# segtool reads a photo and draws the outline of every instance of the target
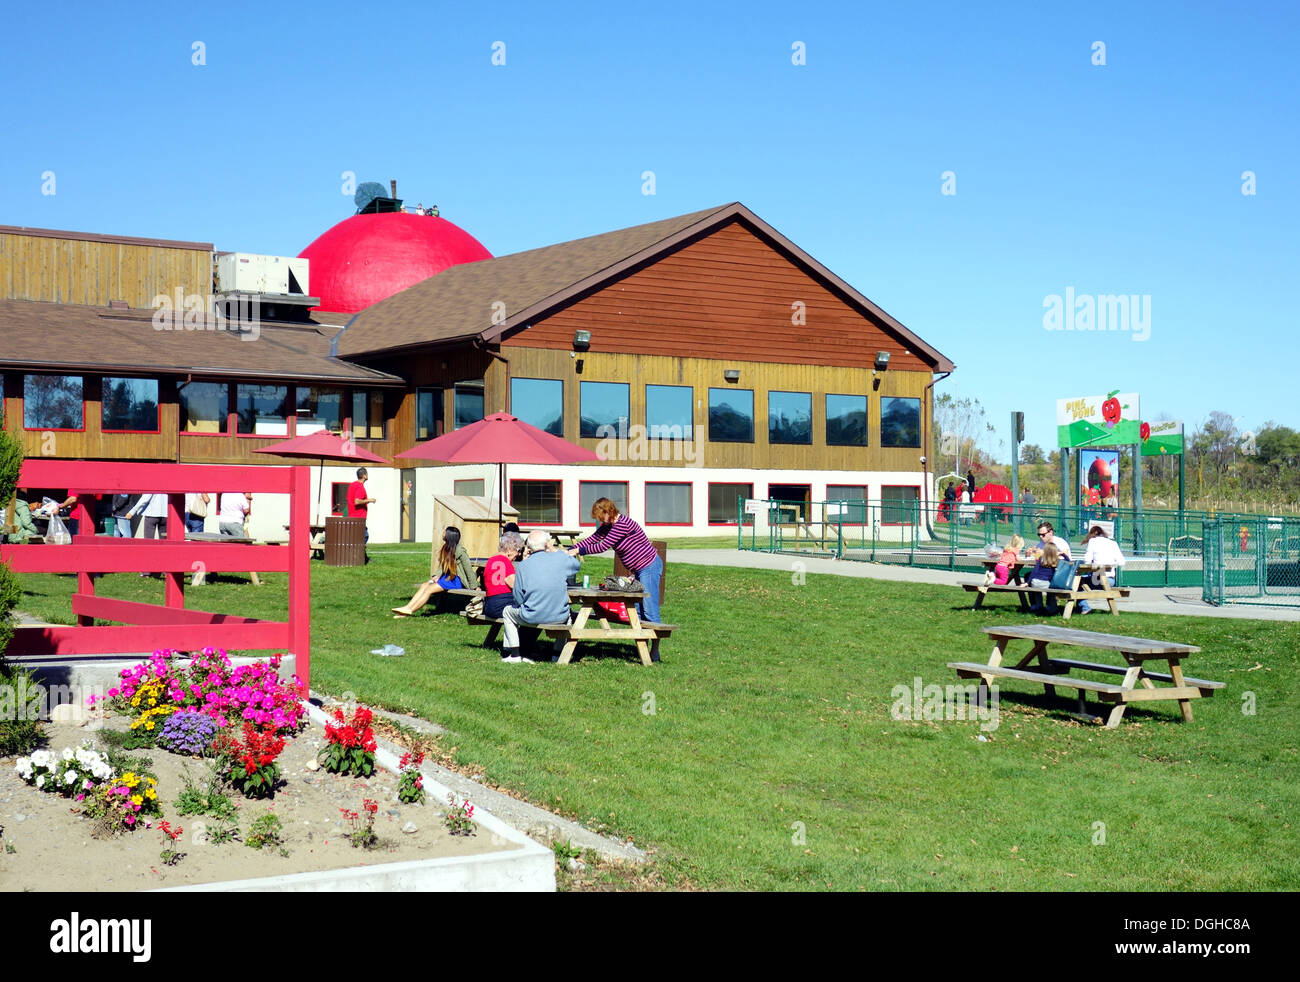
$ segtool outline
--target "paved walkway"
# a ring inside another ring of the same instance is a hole
[[[773,570],[791,574],[798,572],[908,582],[948,585],[975,579],[976,574],[970,571],[950,571],[886,564],[829,559],[789,554],[778,554],[720,549],[671,549],[668,554],[669,564],[677,563]],[[1131,598],[1121,603],[1121,611],[1258,620],[1300,621],[1300,606],[1279,607],[1245,604],[1232,604],[1219,607],[1202,602],[1200,588],[1166,587],[1133,587]]]

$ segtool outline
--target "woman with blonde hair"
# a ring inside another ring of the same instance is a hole
[[[620,513],[616,505],[608,498],[602,496],[593,503],[591,516],[599,524],[594,534],[578,541],[569,551],[574,557],[597,554],[612,549],[619,560],[643,584],[647,596],[637,605],[639,615],[644,622],[660,623],[659,592],[664,567],[662,560],[640,524]],[[651,659],[659,661],[657,638],[652,647]]]
[[[405,606],[392,608],[395,617],[409,617],[424,606],[435,594],[449,590],[476,587],[477,581],[467,550],[460,543],[461,533],[457,527],[449,526],[444,531],[443,543],[439,552],[437,562],[438,575],[420,586]]]

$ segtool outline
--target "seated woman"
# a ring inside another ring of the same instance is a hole
[[[450,526],[445,529],[442,546],[439,552],[437,562],[438,575],[420,586],[405,606],[392,608],[393,613],[398,617],[410,616],[420,609],[436,594],[447,590],[477,587],[477,581],[467,552],[460,542],[461,535],[458,527]]]
[[[1121,567],[1126,561],[1117,543],[1107,535],[1102,527],[1094,525],[1084,539],[1085,552],[1083,561],[1085,565],[1107,566],[1115,568]],[[1111,585],[1111,579],[1103,569],[1092,573],[1089,584],[1086,580],[1084,586],[1105,589]],[[1080,601],[1077,609],[1080,614],[1091,613],[1091,605],[1086,601]]]
[[[513,589],[515,578],[514,561],[518,559],[524,548],[524,540],[518,532],[506,531],[501,536],[499,542],[500,553],[488,560],[484,574],[484,588],[487,595],[484,603],[483,614],[485,618],[498,618],[502,616],[502,612],[513,600]]]
[[[1044,591],[1050,588],[1061,555],[1055,544],[1049,541],[1043,546],[1042,553],[1028,576],[1028,583],[1030,587]],[[1060,612],[1055,596],[1044,594],[1047,602],[1045,606],[1041,599],[1031,604],[1030,610],[1033,614],[1054,616]]]

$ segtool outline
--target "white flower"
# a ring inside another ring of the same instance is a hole
[[[78,776],[76,770],[69,770],[64,773],[63,782],[66,785],[71,785],[76,781]]]
[[[20,777],[26,781],[30,781],[33,771],[33,767],[30,758],[18,758],[15,768]]]
[[[44,775],[41,775],[36,778],[35,784],[38,789],[43,789],[46,779]]]
[[[66,746],[62,752],[62,757],[64,761],[71,761],[74,757],[74,750]]]

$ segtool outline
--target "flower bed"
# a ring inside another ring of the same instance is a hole
[[[284,697],[271,664],[231,670],[222,653],[208,652],[188,666],[169,653],[160,653],[129,672],[108,704],[125,711],[109,717],[101,733],[77,724],[46,724],[47,747],[25,759],[0,762],[0,884],[5,890],[142,889],[493,852],[515,848],[515,844],[495,835],[453,836],[444,825],[447,810],[440,803],[414,804],[399,797],[399,775],[376,768],[368,777],[331,773],[320,765],[336,741],[307,721],[305,707]],[[216,745],[224,748],[220,775],[255,795],[247,798],[228,781],[214,783],[215,762],[169,751],[165,746],[193,749],[207,723],[176,726],[173,740],[140,749],[122,749],[142,729],[160,738],[165,727],[196,713],[218,725]],[[358,837],[349,815],[366,814],[374,834]],[[248,687],[230,684],[235,672]]]

